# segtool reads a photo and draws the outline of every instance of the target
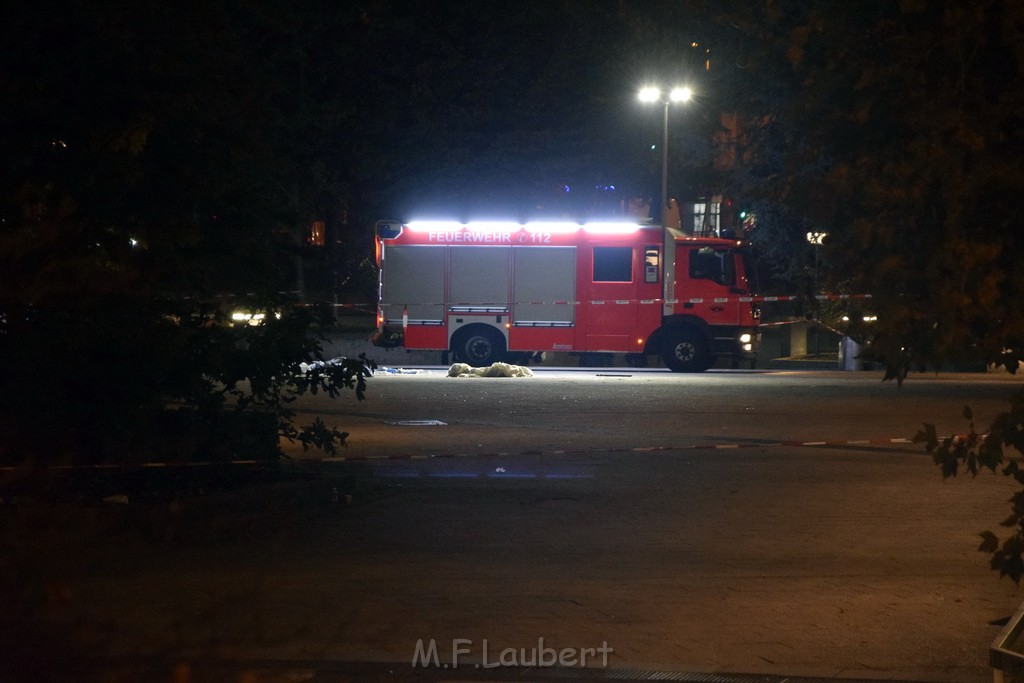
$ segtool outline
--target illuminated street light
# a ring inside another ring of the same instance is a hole
[[[643,102],[649,103],[659,101],[661,98],[661,93],[659,89],[655,87],[643,87],[639,93],[639,99]]]
[[[670,100],[673,102],[685,102],[692,98],[692,90],[688,87],[676,87],[670,93]]]
[[[693,92],[691,88],[682,86],[673,88],[664,98],[660,88],[652,86],[646,86],[639,91],[639,99],[646,103],[661,102],[664,106],[663,124],[662,157],[661,218],[663,225],[665,221],[665,217],[668,209],[667,184],[668,164],[668,124],[669,108],[672,103],[685,103],[692,98]]]

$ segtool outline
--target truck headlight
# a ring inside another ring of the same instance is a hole
[[[749,346],[751,343],[753,338],[750,333],[744,333],[740,335],[739,339],[740,343],[745,345],[745,350],[750,350]]]

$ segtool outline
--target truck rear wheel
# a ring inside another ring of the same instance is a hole
[[[670,332],[663,348],[662,356],[666,366],[674,372],[702,372],[711,367],[713,361],[706,338],[696,330],[684,328]]]
[[[475,326],[466,330],[461,331],[452,341],[452,350],[456,361],[466,363],[474,367],[488,366],[503,359],[505,351],[505,344],[504,339],[500,333],[493,329],[485,326]]]

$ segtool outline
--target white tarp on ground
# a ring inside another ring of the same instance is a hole
[[[528,368],[523,366],[513,365],[502,362],[495,362],[491,366],[476,368],[464,363],[456,363],[451,366],[448,372],[448,377],[533,377],[533,372]]]

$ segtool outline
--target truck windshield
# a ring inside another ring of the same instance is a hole
[[[736,285],[736,273],[735,256],[730,249],[714,249],[706,246],[705,248],[691,250],[689,257],[689,278],[694,279],[705,279],[710,280],[720,285],[732,287]]]

